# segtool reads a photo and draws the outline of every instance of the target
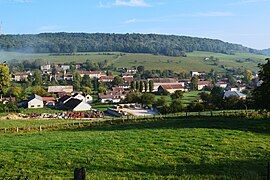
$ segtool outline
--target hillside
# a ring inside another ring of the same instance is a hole
[[[138,53],[144,53],[157,54],[171,56],[185,56],[185,52],[204,51],[228,54],[236,52],[245,52],[258,53],[259,51],[245,47],[241,45],[228,43],[218,40],[183,36],[148,34],[112,34],[98,33],[94,34],[80,33],[41,33],[43,34],[29,35],[0,35],[0,49],[7,51],[17,51],[35,53],[63,53],[86,52],[115,52]]]
[[[148,70],[172,70],[176,72],[188,72],[192,70],[197,71],[203,71],[208,72],[212,69],[218,72],[225,72],[227,68],[232,68],[249,69],[254,71],[258,71],[258,65],[259,63],[263,64],[268,56],[259,55],[250,53],[235,53],[234,55],[230,55],[219,53],[207,52],[195,51],[197,52],[186,53],[187,57],[171,57],[162,55],[158,55],[137,53],[121,53],[117,52],[111,53],[86,53],[64,54],[59,55],[57,54],[51,54],[41,53],[43,54],[28,53],[0,52],[0,61],[6,60],[11,62],[15,60],[22,62],[26,60],[33,61],[38,60],[44,63],[48,62],[59,63],[84,62],[87,60],[91,60],[91,62],[96,63],[102,62],[106,60],[108,64],[113,66],[117,68],[129,68],[129,67],[142,65]],[[205,58],[210,57],[218,58],[218,62],[214,63],[211,61],[206,61]]]
[[[270,55],[270,48],[268,49],[261,50],[262,53],[266,55]]]

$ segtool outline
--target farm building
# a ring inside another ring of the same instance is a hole
[[[183,91],[183,92],[187,90],[184,86],[181,85],[183,84],[177,83],[179,84],[174,83],[176,84],[168,84],[160,85],[158,88],[158,93],[169,93],[171,94],[178,90]]]
[[[73,91],[73,86],[49,86],[48,88],[48,92],[50,93],[57,94],[71,94]]]
[[[63,105],[64,109],[66,110],[79,112],[84,111],[90,111],[92,109],[91,105],[90,105],[87,103],[81,100],[73,98],[70,98],[70,99],[66,101]]]
[[[110,102],[114,103],[118,103],[122,100],[125,99],[126,96],[128,92],[123,89],[124,88],[113,88],[113,90],[111,91],[109,91],[105,93],[99,93],[99,98],[101,102],[102,103],[106,103]]]
[[[209,87],[213,84],[209,81],[199,81],[198,84],[198,90],[202,90],[206,87]]]
[[[52,107],[55,106],[56,102],[56,101],[55,97],[54,97],[48,96],[50,97],[42,97],[45,107],[46,106]]]
[[[44,106],[43,98],[42,97],[35,94],[31,96],[27,101],[27,108],[32,109],[43,108]]]
[[[148,81],[153,81],[154,85],[153,90],[153,92],[157,92],[159,87],[162,85],[172,85],[179,84],[177,79],[173,78],[149,78]],[[184,86],[184,84],[181,85]]]
[[[235,97],[241,99],[246,99],[246,95],[238,91],[226,91],[224,94],[223,98],[226,99],[226,98]]]

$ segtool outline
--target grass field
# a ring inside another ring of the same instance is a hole
[[[270,162],[270,120],[247,120],[238,118],[234,119],[218,118],[210,118],[206,119],[192,118],[189,119],[179,118],[177,119],[167,119],[162,121],[127,124],[123,125],[106,126],[73,130],[67,130],[37,133],[17,134],[0,134],[0,176],[3,178],[11,178],[10,179],[27,177],[33,179],[38,177],[43,178],[71,178],[73,175],[73,170],[78,167],[85,167],[87,171],[87,179],[118,179],[123,178],[136,179],[166,179],[170,178],[175,179],[265,179],[267,171],[266,167],[269,160]]]
[[[79,120],[73,120],[55,119],[49,120],[45,119],[41,119],[37,120],[36,119],[30,120],[25,119],[23,120],[0,120],[0,128],[17,128],[15,127],[22,128],[32,127],[47,126],[59,124],[65,124],[69,123],[71,124],[77,122],[83,122]]]
[[[185,92],[182,99],[181,100],[184,105],[187,105],[191,103],[199,98],[199,94],[203,91],[193,91],[189,92]],[[162,95],[161,96],[159,95],[154,96],[157,98],[155,99],[158,99],[162,97],[164,97],[165,98],[167,102],[171,103],[172,101],[171,97],[170,96],[169,94],[168,96]]]
[[[258,63],[264,63],[267,56],[251,54],[247,53],[237,53],[234,55],[229,55],[217,53],[205,52],[197,52],[187,53],[187,57],[172,57],[155,55],[147,54],[137,54],[123,53],[121,56],[120,53],[112,53],[105,55],[102,53],[80,53],[76,55],[63,55],[37,54],[27,54],[7,52],[0,52],[0,59],[7,60],[17,59],[18,60],[32,60],[39,59],[56,63],[73,62],[71,61],[79,62],[83,62],[88,59],[95,63],[102,61],[107,60],[109,64],[112,64],[116,67],[122,68],[123,67],[129,67],[142,65],[149,70],[153,69],[168,70],[173,70],[176,72],[188,72],[192,70],[195,71],[204,71],[209,72],[212,68],[218,72],[224,72],[224,69],[219,66],[225,65],[226,67],[230,67],[255,70],[258,70]],[[204,61],[204,58],[212,56],[219,59],[219,65],[215,65],[210,62]],[[254,60],[251,62],[238,62],[236,60],[250,58]]]

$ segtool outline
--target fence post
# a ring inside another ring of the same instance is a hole
[[[4,133],[6,133],[7,129],[5,127],[4,129]]]
[[[81,169],[77,168],[74,170],[74,180],[85,180],[86,178],[86,172],[85,168],[79,168]]]
[[[39,130],[40,131],[42,131],[42,127],[40,125]]]
[[[19,132],[19,128],[17,126],[16,130],[17,134]]]

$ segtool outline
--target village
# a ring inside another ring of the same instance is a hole
[[[27,71],[20,71],[16,65],[11,65],[10,77],[12,86],[6,93],[1,94],[0,101],[3,105],[11,103],[13,108],[8,108],[1,110],[6,112],[19,111],[19,109],[39,109],[38,113],[33,113],[25,117],[52,118],[102,118],[105,116],[148,116],[160,114],[176,113],[189,110],[193,111],[197,110],[202,111],[214,105],[213,100],[205,98],[212,93],[213,89],[219,92],[222,100],[238,101],[233,104],[239,104],[239,100],[246,107],[248,97],[251,90],[257,87],[260,83],[256,74],[252,72],[248,71],[242,74],[229,73],[229,76],[213,72],[200,72],[192,71],[183,75],[171,72],[164,75],[164,72],[160,72],[145,70],[143,66],[128,68],[120,68],[110,71],[106,68],[95,69],[96,64],[90,64],[88,60],[84,63],[68,64],[67,63],[59,64],[46,63],[39,66],[32,67],[28,65]],[[184,105],[180,101],[184,94],[192,93],[196,91],[197,97]],[[211,110],[226,108],[235,109],[244,107],[221,107],[215,106]],[[54,113],[46,113],[48,109],[57,111]],[[167,99],[171,97],[171,101]],[[73,112],[72,116],[69,112]],[[102,105],[102,108],[97,108]],[[65,111],[65,116],[62,115]]]

